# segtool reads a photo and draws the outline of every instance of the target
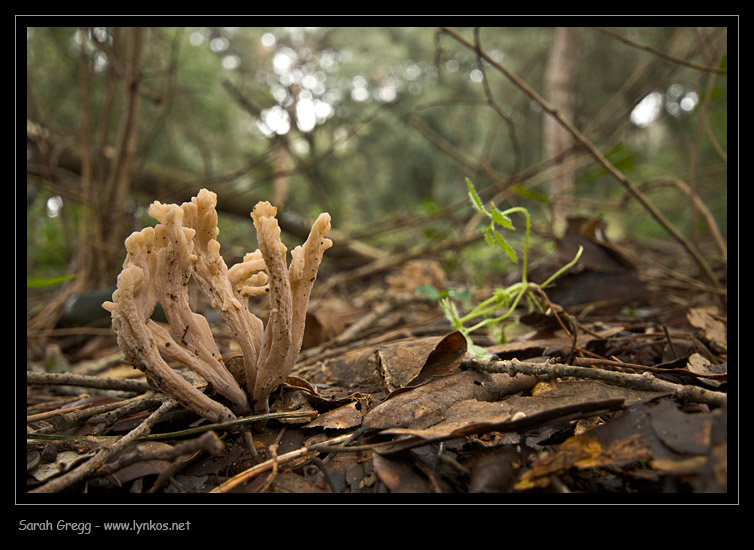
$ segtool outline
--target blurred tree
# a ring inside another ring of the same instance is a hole
[[[576,65],[580,29],[569,27],[559,27],[554,30],[554,36],[545,69],[545,96],[552,105],[557,108],[566,119],[573,121],[573,75]],[[565,158],[574,144],[573,136],[551,117],[545,117],[543,132],[545,158],[562,159],[556,162],[555,166],[562,166]],[[550,184],[554,231],[558,233],[565,229],[568,212],[562,205],[559,197],[572,195],[575,177],[571,170],[556,175]]]
[[[381,240],[393,246],[410,246],[432,234],[434,239],[463,223],[439,223],[427,232],[418,223],[424,218],[469,212],[463,182],[467,176],[496,200],[527,202],[556,177],[570,174],[574,182],[569,211],[610,212],[615,225],[657,235],[656,225],[582,148],[574,148],[556,165],[542,130],[547,113],[491,64],[501,64],[547,96],[547,60],[560,51],[570,62],[571,122],[622,171],[639,183],[684,231],[703,229],[710,223],[696,224],[681,196],[698,196],[725,229],[726,208],[727,38],[725,27],[578,29],[579,49],[558,45],[558,29],[518,27],[456,30],[477,47],[468,48],[433,28],[383,27],[326,27],[27,28],[27,272],[34,276],[82,273],[69,284],[75,289],[113,283],[124,254],[122,243],[128,232],[153,222],[144,214],[150,201],[185,201],[206,185],[219,193],[219,208],[244,217],[256,200],[273,198],[289,211],[309,217],[327,208],[333,216],[335,229],[375,234],[375,227],[396,230]],[[250,249],[249,228],[222,221],[222,246]],[[549,207],[541,207],[540,222],[548,222]]]
[[[95,287],[105,283],[103,277],[112,263],[113,253],[126,235],[124,213],[121,207],[129,196],[132,165],[137,149],[139,125],[139,109],[141,101],[142,58],[145,42],[145,29],[137,27],[126,29],[88,29],[77,31],[73,40],[78,46],[78,87],[80,106],[80,120],[71,128],[74,132],[67,137],[79,146],[80,184],[77,191],[80,204],[77,244],[69,261],[69,271],[78,275],[35,316],[31,325],[38,328],[53,325],[62,305],[69,295],[84,288]],[[46,157],[39,159],[48,166],[54,166],[56,149],[49,149],[43,132],[36,134],[38,150]],[[93,83],[100,72],[105,72],[103,89],[99,101],[100,118],[92,121],[94,112]],[[50,172],[52,183],[56,180],[54,173]],[[111,110],[119,102],[119,109]]]

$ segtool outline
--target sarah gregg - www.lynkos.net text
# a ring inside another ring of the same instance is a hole
[[[189,531],[191,521],[175,522],[148,521],[142,522],[136,520],[121,522],[75,522],[63,520],[55,521],[48,520],[38,521],[22,520],[18,524],[18,531],[72,533],[86,535],[94,531],[107,532],[130,532],[135,533],[179,531]]]

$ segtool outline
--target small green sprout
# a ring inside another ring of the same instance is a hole
[[[461,332],[467,340],[469,354],[481,359],[488,359],[492,356],[481,347],[474,344],[470,336],[473,331],[486,327],[493,327],[510,317],[524,298],[528,304],[531,311],[535,306],[544,309],[540,301],[538,289],[545,288],[577,262],[583,252],[581,247],[573,259],[540,285],[527,281],[528,250],[531,227],[530,215],[524,207],[514,207],[501,212],[492,202],[486,210],[471,181],[466,179],[472,204],[478,212],[491,220],[484,231],[486,240],[490,246],[497,246],[517,265],[518,259],[516,253],[506,241],[497,227],[508,230],[516,230],[509,215],[517,213],[523,214],[526,222],[526,229],[522,265],[521,281],[507,287],[496,289],[491,297],[478,304],[465,315],[460,314],[450,295],[438,294],[440,307],[453,328]],[[503,307],[505,312],[497,316],[494,312]],[[470,327],[466,325],[475,321]]]

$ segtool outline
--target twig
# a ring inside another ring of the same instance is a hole
[[[193,460],[199,456],[198,452],[189,456],[185,456],[174,461],[158,475],[152,486],[145,492],[149,493],[156,493],[159,489],[179,472],[189,465]]]
[[[690,202],[693,209],[703,217],[712,237],[720,252],[724,263],[727,264],[727,245],[720,229],[712,213],[698,194],[690,185],[678,178],[672,177],[659,177],[644,182],[640,187],[649,186],[653,187],[666,184],[674,187],[686,195]]]
[[[150,408],[156,404],[161,403],[161,399],[154,397],[154,392],[147,392],[147,393],[125,401],[120,403],[121,406],[111,410],[103,411],[91,416],[87,422],[92,425],[97,424],[112,425],[120,419],[127,415],[136,413]]]
[[[162,403],[162,400],[153,398],[155,393],[151,391],[138,396],[114,403],[109,403],[102,405],[73,411],[61,409],[49,419],[52,425],[35,431],[28,435],[44,434],[65,429],[82,423],[89,418],[89,424],[106,423],[111,424],[126,414],[143,410]],[[27,417],[27,423],[31,422],[31,417]],[[96,415],[100,415],[100,419],[95,419]]]
[[[599,27],[595,29],[632,47],[643,50],[670,61],[674,63],[698,70],[720,74],[727,74],[727,69],[705,65],[701,65],[667,53],[645,44],[641,44],[631,40],[609,29]]]
[[[68,373],[40,373],[27,371],[26,375],[27,379],[27,384],[48,385],[64,385],[79,386],[100,389],[105,389],[141,393],[153,390],[148,383],[136,380],[120,379],[106,377]]]
[[[433,304],[426,297],[413,294],[403,294],[393,297],[389,297],[368,313],[353,323],[339,335],[333,338],[328,342],[326,347],[338,346],[349,342],[359,338],[359,334],[366,329],[373,326],[377,321],[393,310],[398,310],[407,306],[415,304]]]
[[[459,249],[472,242],[484,237],[479,234],[465,235],[453,240],[437,242],[427,246],[418,245],[399,253],[383,258],[378,259],[349,271],[330,277],[320,290],[324,293],[329,290],[343,284],[356,280],[369,277],[384,272],[401,265],[410,260],[424,256],[432,256],[449,249]]]
[[[207,432],[194,439],[177,443],[174,447],[168,448],[153,449],[145,450],[138,447],[131,448],[115,461],[104,466],[98,473],[98,475],[109,475],[134,463],[152,460],[172,460],[182,456],[191,454],[197,452],[206,452],[211,455],[215,455],[223,450],[224,445],[214,432]]]
[[[138,438],[139,441],[150,441],[166,439],[174,439],[202,433],[210,430],[230,428],[247,424],[271,419],[290,418],[310,418],[319,414],[313,411],[292,411],[290,412],[284,412],[268,413],[260,415],[255,415],[219,423],[208,424],[192,428],[170,432],[165,432],[145,435]],[[27,439],[58,440],[71,440],[90,439],[92,436],[47,434],[30,433],[26,435]],[[119,436],[94,436],[98,440],[105,441]]]
[[[151,434],[144,439],[155,440],[182,437],[211,430],[220,429],[224,429],[273,419],[292,418],[310,418],[319,414],[313,411],[295,411],[287,412],[283,412],[267,413],[258,415],[254,415],[218,423],[208,424],[180,431]]]
[[[125,448],[137,439],[147,434],[163,415],[172,409],[177,404],[173,399],[167,398],[162,405],[139,425],[127,434],[110,445],[102,448],[87,462],[65,474],[55,478],[41,486],[30,491],[32,493],[57,493],[94,475],[98,469],[104,465],[111,456]]]
[[[259,489],[259,493],[263,493],[267,491],[278,472],[278,457],[277,450],[279,446],[278,443],[270,445],[269,450],[271,454],[272,470],[265,481],[264,485]]]
[[[725,393],[707,390],[696,386],[688,386],[673,383],[658,379],[649,372],[645,372],[641,374],[631,374],[594,368],[582,367],[548,362],[544,363],[525,362],[516,360],[487,360],[467,359],[461,365],[487,372],[498,373],[507,373],[513,376],[518,373],[527,374],[550,379],[570,377],[597,380],[612,385],[646,391],[667,392],[684,401],[700,403],[721,407],[727,405],[727,397]]]
[[[314,449],[315,445],[305,446],[256,465],[240,473],[224,482],[210,491],[212,493],[224,493],[248,481],[257,475],[289,461],[315,453],[326,449],[327,445],[335,445],[346,442],[352,438],[354,434],[347,434],[330,439],[323,443],[316,444],[317,449]]]
[[[678,358],[678,354],[673,341],[670,334],[668,327],[663,322],[662,326],[663,332],[667,341],[674,358],[676,359]]]
[[[507,125],[510,142],[513,150],[514,162],[511,172],[513,177],[519,172],[522,158],[522,152],[515,130],[515,126],[509,115],[506,115],[501,106],[495,101],[485,70],[484,64],[480,56],[476,55],[478,69],[482,72],[482,83],[487,103]],[[474,39],[477,47],[477,51],[482,51],[479,33],[479,27],[475,27],[474,32]]]
[[[412,115],[407,122],[418,131],[441,151],[451,157],[468,170],[475,172],[481,168],[492,181],[496,184],[506,184],[505,179],[494,171],[486,162],[480,166],[475,162],[466,158],[463,154],[459,153],[447,140],[425,123],[416,115]]]
[[[38,413],[29,415],[27,415],[26,422],[29,423],[36,422],[41,420],[45,420],[59,414],[69,414],[73,412],[78,411],[87,407],[87,404],[82,404],[80,405],[63,408],[59,408]],[[109,404],[112,406],[113,404]]]
[[[652,367],[644,365],[624,362],[614,359],[608,359],[596,357],[575,357],[572,361],[573,365],[578,366],[585,366],[604,365],[615,368],[619,370],[626,369],[644,371],[663,374],[678,374],[699,379],[720,380],[727,380],[727,373],[715,374],[701,373],[697,373],[681,368],[676,368],[657,366]]]

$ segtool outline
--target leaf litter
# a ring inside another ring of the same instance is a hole
[[[237,428],[214,428],[223,443],[221,452],[202,449],[170,459],[151,458],[149,446],[134,448],[135,462],[101,478],[94,474],[73,489],[94,492],[214,492],[240,473],[253,472],[227,492],[344,493],[405,493],[696,492],[727,493],[727,406],[709,406],[667,391],[649,391],[592,380],[480,371],[468,359],[465,337],[449,330],[435,304],[423,299],[397,299],[395,307],[384,307],[364,331],[338,339],[338,335],[386,300],[377,296],[357,314],[348,308],[349,323],[332,322],[332,314],[317,315],[302,360],[277,393],[271,409],[293,416],[272,421],[262,433],[249,433]],[[626,318],[582,315],[564,328],[550,319],[523,318],[519,326],[532,330],[505,344],[485,347],[500,361],[515,358],[548,366],[552,361],[586,365],[601,372],[638,373],[681,386],[703,387],[722,396],[727,389],[727,344],[724,318],[715,307],[688,308],[684,322],[656,322],[641,316]],[[119,434],[140,422],[146,413],[134,412],[96,432],[86,421],[55,431],[45,419],[29,423],[29,432],[47,430],[65,458],[72,442]],[[180,431],[197,425],[197,417],[178,408],[152,430],[153,437],[164,433],[159,448],[174,447],[187,438]],[[47,440],[29,439],[28,489],[44,485],[51,467],[37,458]],[[29,413],[61,399],[49,386],[30,386]],[[139,373],[125,370],[112,359],[98,375],[137,378]],[[80,447],[81,461],[92,453],[89,447]],[[112,402],[127,397],[111,394]],[[341,302],[329,311],[344,309]],[[74,409],[77,399],[65,405]]]

